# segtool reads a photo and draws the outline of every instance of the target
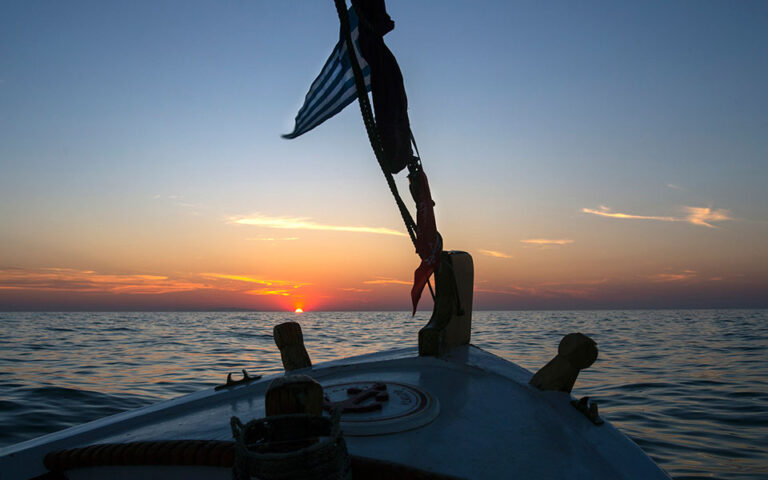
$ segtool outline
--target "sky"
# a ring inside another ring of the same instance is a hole
[[[418,261],[369,145],[356,104],[298,139],[285,140],[305,94],[338,39],[338,21],[332,1],[134,1],[130,2],[6,0],[0,4],[0,310],[170,310],[174,309],[335,310],[409,310],[410,286]],[[447,249],[468,251],[475,260],[474,309],[768,308],[768,4],[762,1],[539,2],[387,1],[396,28],[385,37],[404,74],[411,123],[436,204],[437,223]],[[397,178],[402,192],[408,194],[403,173]],[[428,294],[420,307],[431,310]]]

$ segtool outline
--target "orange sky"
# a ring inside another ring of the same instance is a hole
[[[331,310],[408,309],[411,275],[418,262],[408,239],[393,227],[372,227],[361,224],[342,225],[305,220],[288,224],[285,218],[270,223],[267,216],[217,218],[180,209],[171,202],[156,209],[157,223],[141,219],[142,233],[127,239],[121,230],[85,229],[39,239],[18,250],[17,262],[29,265],[0,268],[0,306],[9,309],[109,309],[209,309],[236,308],[266,310]],[[726,230],[688,222],[645,224],[625,219],[607,219],[583,214],[579,220],[591,226],[581,231],[570,230],[569,238],[513,238],[517,230],[507,225],[497,225],[505,234],[504,240],[478,222],[445,223],[446,247],[459,249],[463,244],[474,257],[476,270],[475,305],[477,309],[527,309],[709,307],[762,306],[767,283],[763,265],[750,263],[740,250],[724,250],[714,259],[705,253],[732,238]],[[682,229],[675,233],[696,242],[699,252],[683,243],[671,243],[660,238],[670,228]],[[642,242],[625,245],[635,235],[646,235]],[[431,302],[426,295],[421,308],[431,309]],[[243,218],[260,218],[255,224]]]

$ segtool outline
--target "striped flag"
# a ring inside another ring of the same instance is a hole
[[[313,82],[302,106],[295,119],[295,126],[292,133],[283,135],[287,139],[295,138],[311,130],[339,112],[357,98],[357,91],[353,72],[348,54],[348,48],[342,33],[338,42],[319,75]],[[363,74],[367,91],[371,91],[370,74],[370,67],[360,53],[358,42],[358,19],[353,7],[348,12],[352,39],[356,56]]]

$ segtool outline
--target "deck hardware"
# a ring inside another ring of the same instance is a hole
[[[592,365],[598,356],[598,350],[596,342],[582,333],[571,333],[563,337],[559,344],[557,355],[538,371],[534,374],[529,383],[540,390],[552,390],[570,393],[574,385],[580,370],[587,368]]]
[[[250,376],[245,369],[242,368],[243,378],[236,380],[232,380],[232,372],[228,372],[226,382],[227,383],[216,386],[214,389],[216,391],[238,385],[246,384],[259,379],[263,377],[260,375]]]
[[[333,402],[326,396],[324,397],[323,408],[329,412],[339,407],[342,413],[361,413],[379,410],[383,409],[383,403],[389,400],[389,394],[387,391],[387,385],[383,383],[376,383],[369,388],[364,389],[353,387],[347,389],[348,398],[341,401]],[[363,403],[372,398],[374,399],[374,403]]]
[[[573,400],[569,403],[577,409],[577,410],[583,414],[594,424],[599,426],[603,424],[604,422],[598,413],[598,406],[596,402],[590,402],[588,396],[584,396],[579,400]]]
[[[307,414],[321,416],[323,409],[323,387],[309,375],[295,374],[275,378],[270,384],[265,395],[265,410],[267,416],[293,414]]]
[[[471,335],[471,321],[473,286],[473,259],[468,253],[459,251],[442,251],[441,256],[441,262],[435,274],[435,282],[436,294],[433,312],[428,324],[419,331],[419,356],[442,356],[454,347],[469,344]]]
[[[301,327],[297,322],[285,322],[274,327],[273,332],[273,338],[280,351],[282,362],[286,371],[312,367],[312,363],[305,347]]]

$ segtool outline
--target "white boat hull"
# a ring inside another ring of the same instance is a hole
[[[405,386],[415,392],[425,392],[433,403],[402,419],[396,413],[370,425],[354,424],[354,413],[344,417],[343,427],[350,454],[407,465],[421,470],[467,478],[665,479],[669,477],[635,444],[607,422],[598,427],[570,404],[572,398],[568,393],[538,390],[528,385],[532,373],[516,365],[473,346],[456,347],[445,358],[419,357],[413,347],[330,362],[295,372],[310,375],[327,389],[332,385],[380,382]],[[0,470],[2,480],[27,479],[44,473],[43,457],[49,452],[94,444],[179,439],[231,440],[230,419],[234,415],[244,421],[265,416],[264,395],[272,377],[218,391],[211,389],[106,418],[58,432],[0,450]],[[143,478],[231,478],[228,469],[204,467],[97,467],[74,470],[67,473],[68,478]],[[393,396],[384,403],[400,402],[406,410],[411,407],[406,393],[396,393],[390,385]]]

